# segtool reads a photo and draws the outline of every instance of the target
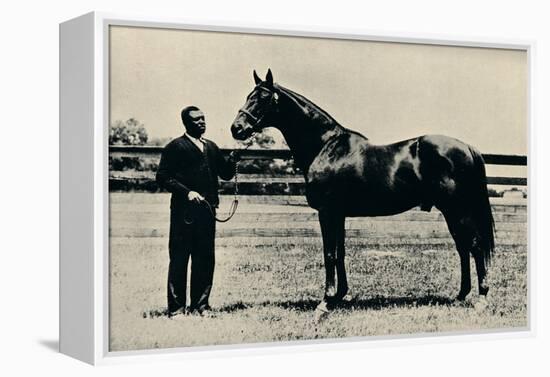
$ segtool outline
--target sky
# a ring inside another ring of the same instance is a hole
[[[205,112],[207,124],[206,136],[222,147],[232,147],[237,145],[230,135],[230,125],[254,85],[252,74],[254,68],[262,78],[270,67],[276,82],[307,97],[330,114],[343,126],[360,132],[377,144],[389,143],[425,134],[442,134],[455,137],[475,146],[484,153],[527,154],[528,80],[527,55],[525,51],[347,40],[259,35],[117,26],[110,29],[110,121],[123,120],[133,117],[144,123],[150,138],[174,138],[184,133],[179,110],[188,105],[196,105]]]

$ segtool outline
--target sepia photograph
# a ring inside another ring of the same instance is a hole
[[[375,40],[245,33],[112,25],[108,29],[108,135],[109,141],[108,348],[111,352],[187,347],[268,344],[293,341],[329,341],[389,337],[446,335],[524,330],[529,327],[528,264],[528,109],[529,63],[526,49],[392,42]]]

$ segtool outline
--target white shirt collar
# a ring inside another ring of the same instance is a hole
[[[187,133],[185,133],[185,136],[191,141],[202,151],[204,151],[204,140],[202,137],[198,139],[192,136]]]

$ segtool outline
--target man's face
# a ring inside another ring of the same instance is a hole
[[[200,137],[205,132],[206,128],[205,118],[204,113],[200,110],[194,110],[189,112],[189,118],[187,123],[185,124],[187,132],[194,137]]]

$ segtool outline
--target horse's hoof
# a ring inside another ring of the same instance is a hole
[[[486,296],[480,296],[477,302],[475,303],[474,308],[477,312],[482,312],[486,310],[488,306],[488,302]]]
[[[314,321],[316,324],[320,323],[325,320],[328,316],[329,312],[327,304],[325,301],[324,301],[319,304],[315,310]]]
[[[468,294],[469,293],[459,293],[457,297],[456,296],[456,301],[463,302],[465,301]]]
[[[353,299],[352,295],[348,293],[349,294],[347,294],[343,296],[341,301],[347,303],[351,302]]]
[[[326,288],[325,293],[325,298],[331,299],[335,299],[333,298],[337,297],[337,290],[335,286],[330,286]]]

